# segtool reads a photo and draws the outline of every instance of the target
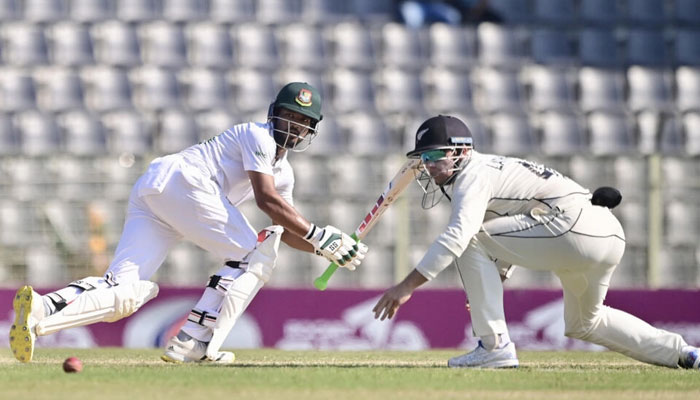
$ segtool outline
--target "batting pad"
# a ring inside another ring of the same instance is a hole
[[[59,312],[43,319],[36,326],[36,335],[47,335],[68,328],[87,325],[98,322],[113,322],[133,314],[144,304],[157,296],[159,288],[156,283],[149,281],[137,281],[108,288],[85,291],[70,304]]]

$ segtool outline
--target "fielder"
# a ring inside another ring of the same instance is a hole
[[[424,206],[429,208],[444,196],[451,200],[452,212],[447,228],[432,244],[414,270],[401,282],[384,293],[374,308],[375,318],[391,318],[417,287],[436,276],[459,257],[458,269],[471,305],[471,318],[474,334],[481,340],[474,351],[448,360],[449,367],[505,368],[519,366],[515,346],[510,340],[504,314],[502,276],[507,277],[513,264],[532,269],[550,270],[558,276],[563,287],[566,336],[598,344],[643,362],[669,367],[700,368],[699,349],[688,345],[680,335],[659,329],[625,312],[603,305],[611,277],[624,252],[625,238],[621,225],[608,208],[591,204],[591,196],[588,190],[554,170],[526,160],[478,153],[473,147],[471,132],[461,120],[449,116],[436,116],[425,121],[417,130],[415,148],[407,157],[422,159],[422,178],[426,178]]]
[[[19,289],[14,300],[15,320],[10,332],[10,344],[15,357],[22,362],[30,362],[33,356],[35,336],[50,334],[63,329],[104,321],[113,322],[130,315],[158,294],[158,286],[149,280],[163,262],[170,249],[180,240],[188,240],[219,257],[223,265],[210,279],[203,293],[180,332],[168,342],[162,359],[171,362],[189,362],[210,361],[226,363],[234,361],[233,353],[219,351],[221,344],[239,317],[273,272],[280,240],[297,249],[315,253],[352,270],[361,263],[368,248],[333,226],[319,227],[309,222],[294,209],[292,195],[294,176],[286,155],[288,150],[299,151],[306,149],[318,132],[318,125],[322,118],[320,93],[307,83],[293,82],[283,87],[269,109],[267,123],[246,123],[237,125],[206,141],[174,154],[155,159],[133,187],[129,201],[124,229],[111,264],[104,277],[87,277],[71,283],[63,289],[41,296],[28,285]],[[252,198],[275,224],[258,234],[237,207]]]

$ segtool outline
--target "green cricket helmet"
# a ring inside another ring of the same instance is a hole
[[[321,109],[322,101],[320,93],[316,88],[305,82],[292,82],[287,84],[280,90],[273,103],[271,103],[268,112],[268,121],[271,125],[275,140],[278,146],[295,151],[302,151],[306,149],[318,133],[317,126],[322,119]],[[280,117],[280,109],[284,109],[298,113],[311,119],[310,125],[306,125],[284,118]]]

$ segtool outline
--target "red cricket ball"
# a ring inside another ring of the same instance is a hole
[[[63,363],[63,370],[67,373],[77,373],[82,371],[83,366],[81,360],[76,357],[68,357]]]

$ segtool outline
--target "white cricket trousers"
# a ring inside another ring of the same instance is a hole
[[[163,262],[171,248],[180,240],[187,240],[212,253],[224,262],[230,260],[242,260],[255,246],[257,238],[256,232],[239,210],[228,201],[217,184],[198,168],[186,163],[178,154],[156,159],[144,175],[137,181],[130,195],[123,232],[108,271],[113,273],[115,281],[119,283],[150,279]]]
[[[680,335],[656,328],[628,313],[603,305],[613,271],[622,257],[625,246],[623,229],[608,208],[591,205],[582,195],[579,200],[571,199],[549,211],[539,210],[526,214],[495,218],[484,223],[481,231],[470,243],[461,260],[459,267],[471,307],[472,326],[476,337],[507,333],[507,328],[503,307],[503,287],[494,261],[504,262],[532,269],[552,271],[559,277],[563,288],[566,336],[598,344],[643,362],[672,367],[677,367],[681,349],[686,343]]]

